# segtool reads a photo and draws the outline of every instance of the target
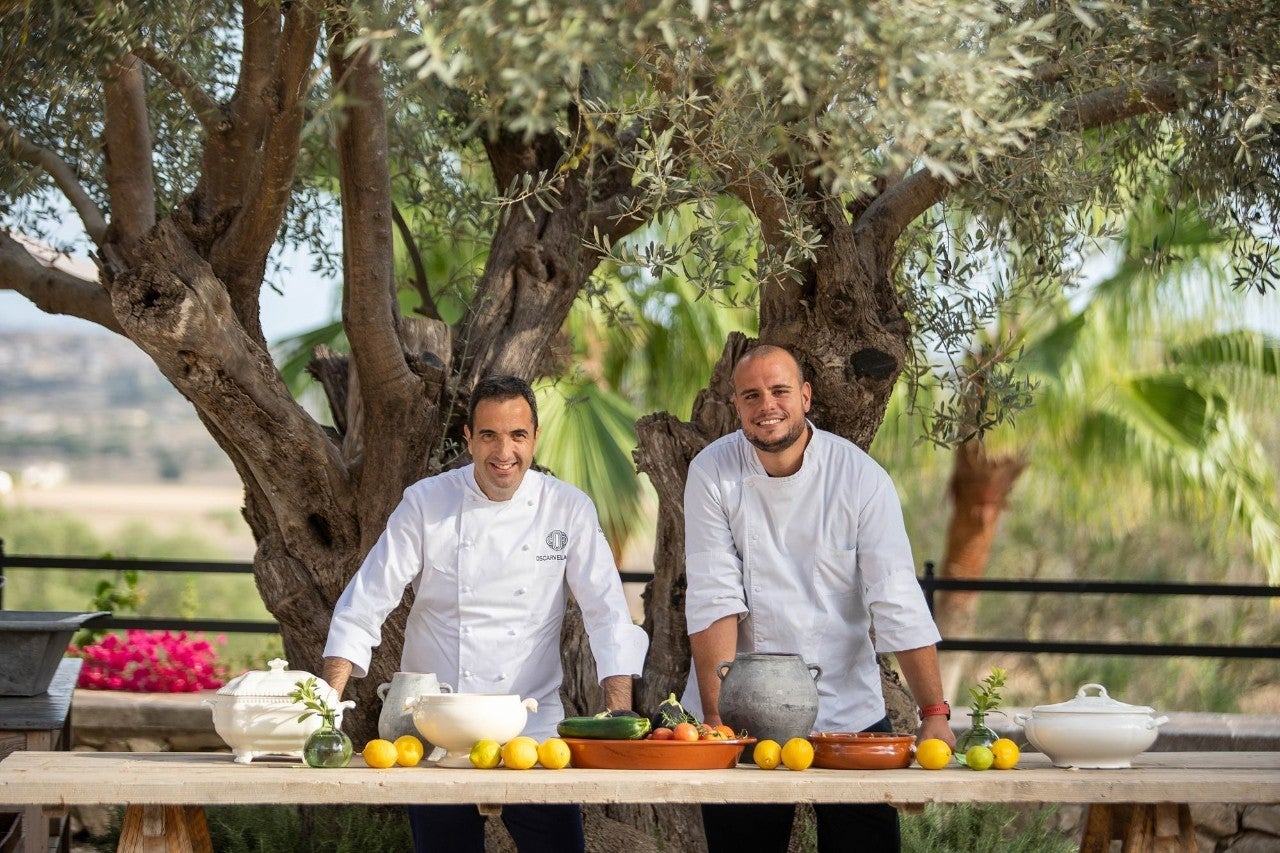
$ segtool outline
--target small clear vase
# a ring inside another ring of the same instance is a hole
[[[962,765],[967,766],[965,754],[968,749],[976,745],[989,746],[999,739],[999,735],[985,724],[985,713],[970,713],[971,721],[971,727],[957,738],[955,752],[955,759]]]
[[[344,768],[350,763],[353,751],[352,741],[344,732],[325,723],[308,737],[304,745],[303,755],[305,763],[309,766],[320,768]]]

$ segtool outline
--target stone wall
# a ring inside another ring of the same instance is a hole
[[[165,751],[185,752],[230,751],[214,731],[211,711],[200,694],[145,694],[76,690],[72,708],[73,746],[74,750],[124,752]],[[1280,750],[1280,716],[1170,713],[1153,749],[1159,751],[1210,750]],[[1227,804],[1198,804],[1191,807],[1201,853],[1274,853],[1280,850],[1280,804],[1238,806]],[[110,808],[72,809],[73,832],[83,828],[96,835],[104,831],[110,816]],[[1059,805],[1055,823],[1059,828],[1078,837],[1083,830],[1084,806]],[[1019,709],[1009,709],[1005,718],[987,718],[997,732],[1023,742],[1021,728],[1012,722]],[[959,728],[964,723],[958,718],[953,724]]]

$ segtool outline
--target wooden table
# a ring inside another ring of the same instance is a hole
[[[69,750],[71,743],[70,707],[82,662],[79,658],[63,658],[46,692],[32,697],[0,697],[0,758],[18,751],[36,751]],[[25,804],[20,810],[19,826],[24,838],[22,850],[26,853],[44,853],[49,849],[51,836],[57,839],[57,849],[65,852],[69,847],[69,823],[59,817],[53,825],[45,823],[40,803]],[[9,811],[0,805],[0,812]],[[0,803],[8,803],[1,796]]]
[[[1153,850],[1174,816],[1174,842],[1182,845],[1189,831],[1188,803],[1280,803],[1280,752],[1146,753],[1126,770],[1072,770],[1053,768],[1041,754],[1025,754],[1017,770],[976,772],[957,767],[932,772],[915,767],[892,771],[764,770],[747,765],[725,770],[674,772],[611,770],[482,770],[428,767],[370,770],[357,757],[347,769],[314,770],[294,761],[258,760],[249,765],[235,764],[228,754],[18,752],[0,762],[0,803],[58,808],[94,804],[124,804],[127,808],[120,849],[129,852],[155,849],[210,851],[202,806],[220,804],[264,804],[559,803],[886,802],[907,808],[935,802],[1098,803],[1109,827],[1114,806],[1137,808],[1131,824],[1152,826],[1132,832],[1134,844],[1150,842]]]

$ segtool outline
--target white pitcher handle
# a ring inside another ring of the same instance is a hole
[[[379,685],[376,689],[376,693],[379,699],[385,701],[387,693],[391,686],[390,682]]]
[[[453,687],[446,683],[439,683],[438,687],[440,693],[444,694],[453,693],[454,691]]]
[[[538,703],[536,699],[532,698],[527,698],[522,701],[522,703],[530,713],[537,713],[538,709]]]
[[[348,709],[356,707],[356,702],[353,700],[344,700],[337,704],[339,709]]]
[[[1153,729],[1168,722],[1169,718],[1163,715],[1157,718],[1148,720],[1146,727],[1149,729]]]

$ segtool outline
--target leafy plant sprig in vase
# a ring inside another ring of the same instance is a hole
[[[317,677],[312,676],[306,679],[297,681],[288,698],[306,708],[296,720],[300,723],[314,716],[320,716],[321,726],[309,735],[304,745],[303,756],[305,762],[311,767],[346,767],[351,760],[353,746],[349,737],[337,727],[336,718],[338,708],[329,704],[325,696],[320,694]]]
[[[1004,668],[993,667],[988,675],[977,686],[969,688],[971,728],[959,736],[956,744],[955,755],[958,763],[967,764],[965,754],[969,748],[976,745],[989,746],[998,739],[999,735],[985,724],[985,715],[992,713],[1002,713],[999,709],[1003,700],[1000,691],[1005,685],[1007,674]]]
[[[971,687],[969,691],[971,699],[970,706],[972,716],[983,717],[989,713],[1002,713],[999,709],[1003,699],[1000,693],[1006,682],[1006,669],[995,667],[990,672],[986,678],[975,687]]]

